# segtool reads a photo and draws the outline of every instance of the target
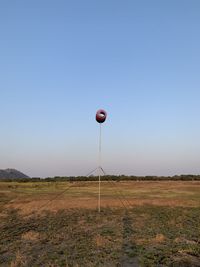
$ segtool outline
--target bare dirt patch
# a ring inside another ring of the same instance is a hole
[[[157,234],[156,236],[152,241],[156,243],[161,243],[165,241],[166,237],[162,234]]]

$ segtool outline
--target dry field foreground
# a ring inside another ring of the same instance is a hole
[[[0,192],[3,197],[8,200],[6,207],[19,209],[22,213],[26,214],[35,211],[49,210],[56,211],[60,209],[77,208],[90,208],[95,209],[97,206],[98,186],[98,182],[76,182],[72,183],[66,182],[60,182],[18,183],[12,182],[14,183],[0,183]],[[102,182],[101,186],[102,200],[102,207],[124,207],[124,205],[128,208],[132,206],[149,205],[167,206],[198,207],[200,206],[200,182],[196,181],[182,182],[151,182],[147,181],[143,182],[139,181],[140,182]]]
[[[138,182],[102,182],[102,210],[100,215],[97,211],[98,182],[76,182],[72,183],[62,182],[36,182],[32,183],[0,182],[0,266],[23,267],[41,266],[54,267],[58,266],[73,267],[90,267],[95,266],[110,267],[119,266],[128,267],[141,266],[145,267],[168,266],[200,266],[200,182]]]

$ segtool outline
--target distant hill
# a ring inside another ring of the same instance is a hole
[[[29,178],[28,176],[17,170],[13,169],[6,169],[4,170],[0,170],[0,179],[12,179],[25,178]]]

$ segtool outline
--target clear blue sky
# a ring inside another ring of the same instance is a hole
[[[162,175],[171,175],[185,173],[200,173],[200,5],[200,0],[171,0],[165,1],[123,0],[83,0],[57,0],[12,1],[2,0],[0,4],[0,120],[1,124],[0,137],[0,168],[16,168],[31,176],[84,175],[97,165],[98,137],[98,126],[94,119],[96,110],[101,107],[108,111],[108,120],[103,126],[103,167],[109,174]]]

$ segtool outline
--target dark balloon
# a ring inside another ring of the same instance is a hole
[[[99,124],[100,123],[106,122],[105,121],[107,117],[107,115],[106,111],[105,111],[101,109],[97,111],[96,116],[96,120]]]

